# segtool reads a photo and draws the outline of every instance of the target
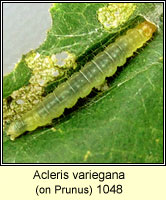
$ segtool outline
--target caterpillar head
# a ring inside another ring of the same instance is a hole
[[[137,27],[139,30],[140,28],[145,37],[149,38],[150,39],[155,31],[156,31],[157,27],[153,24],[147,21],[144,21],[144,22],[138,25]]]

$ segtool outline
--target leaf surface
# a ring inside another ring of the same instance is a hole
[[[97,93],[97,95],[91,95],[84,99],[79,101],[72,109],[65,111],[64,115],[58,119],[54,120],[52,126],[45,127],[41,127],[30,133],[24,135],[12,142],[4,133],[3,142],[3,162],[6,163],[163,163],[163,65],[162,61],[163,51],[163,39],[162,30],[159,30],[149,42],[143,47],[137,51],[133,57],[129,59],[125,65],[121,67],[113,78],[108,79],[109,87],[107,91]],[[108,37],[110,33],[104,30],[100,23],[96,19],[96,11],[105,4],[57,4],[50,10],[53,18],[53,25],[44,44],[37,49],[45,54],[50,54],[63,50],[69,49],[79,57],[83,55],[89,49],[94,48],[94,45]],[[10,78],[8,81],[10,86]]]

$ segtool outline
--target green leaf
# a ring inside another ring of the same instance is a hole
[[[31,76],[31,71],[28,67],[24,60],[24,56],[23,56],[21,61],[17,64],[15,69],[9,74],[5,76],[4,75],[3,82],[3,98],[7,98],[8,96],[12,94],[12,92],[18,89],[24,85],[27,85],[29,80]]]
[[[86,98],[78,102],[74,108],[67,110],[63,116],[54,120],[52,126],[44,127],[39,128],[32,132],[24,135],[12,142],[5,134],[3,138],[3,162],[6,163],[163,163],[163,65],[162,61],[163,47],[163,40],[162,29],[160,28],[153,38],[131,58],[127,62],[123,67],[118,69],[116,76],[108,79],[110,86],[107,91],[98,93],[94,96],[94,92]],[[90,49],[94,49],[94,45],[108,37],[110,33],[104,30],[100,24],[96,19],[96,11],[104,4],[57,4],[50,10],[53,18],[53,27],[48,34],[47,41],[38,49],[45,54],[51,54],[57,52],[56,49],[68,50],[67,46],[71,46],[71,51],[75,53],[78,57],[81,56]],[[59,37],[59,43],[54,42],[56,35],[64,35]],[[89,34],[92,31],[101,27],[97,33]],[[74,36],[66,37],[69,34]]]

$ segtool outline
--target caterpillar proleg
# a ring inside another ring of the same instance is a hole
[[[106,77],[112,76],[116,71],[118,66],[122,66],[126,61],[127,58],[133,55],[133,53],[152,37],[152,35],[156,30],[156,26],[148,21],[143,22],[134,28],[127,31],[126,35],[121,36],[115,40],[115,42],[106,47],[104,51],[95,56],[93,60],[89,62],[78,72],[74,74],[65,82],[60,85],[40,103],[36,106],[30,111],[24,114],[22,118],[11,123],[7,131],[7,135],[10,135],[10,139],[13,140],[20,135],[26,131],[31,131],[35,129],[39,126],[43,126],[51,123],[52,119],[57,118],[63,114],[65,108],[70,108],[75,105],[78,99],[86,97],[91,91],[93,87],[97,87],[103,83]]]

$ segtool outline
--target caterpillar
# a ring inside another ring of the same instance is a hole
[[[116,71],[118,66],[121,66],[125,64],[127,58],[133,55],[133,54],[138,48],[142,47],[144,43],[150,39],[156,30],[156,26],[148,21],[145,21],[133,28],[134,29],[129,29],[125,34],[116,39],[114,43],[112,43],[106,47],[104,51],[95,56],[94,59],[89,62],[77,72],[72,75],[67,81],[61,84],[51,93],[45,97],[45,99],[31,110],[24,114],[21,119],[15,121],[11,123],[7,131],[7,135],[9,135],[11,140],[13,140],[22,134],[26,131],[31,131],[36,129],[37,127],[46,125],[51,123],[52,119],[57,118],[63,114],[65,108],[70,108],[74,106],[79,98],[83,98],[87,96],[91,92],[92,88],[100,85],[104,82],[105,78],[113,75]]]

